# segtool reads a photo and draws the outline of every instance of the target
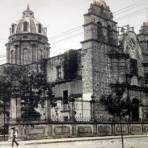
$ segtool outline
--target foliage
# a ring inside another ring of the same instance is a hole
[[[123,95],[125,91],[125,89],[123,88],[117,88],[113,90],[112,94],[108,95],[105,96],[105,95],[102,96],[100,100],[100,103],[105,106],[106,110],[112,115],[120,116],[123,115],[121,116],[129,115],[130,113],[131,103],[129,98],[128,97],[124,98],[123,99]]]
[[[11,95],[12,97],[13,86],[13,82],[18,79],[20,79],[21,75],[20,71],[19,73],[19,69],[18,67],[10,66],[6,66],[8,67],[3,67],[3,71],[0,76],[0,98],[1,100],[5,100],[5,102],[9,102],[10,100]]]
[[[50,99],[54,96],[52,96],[51,84],[47,83],[46,76],[44,73],[40,72],[41,73],[37,73],[31,72],[33,73],[27,73],[29,74],[25,75],[21,81],[20,86],[22,100],[24,100],[24,109],[23,116],[25,120],[37,120],[41,117],[40,116],[35,110],[38,106],[38,104],[41,104],[43,108],[44,106],[45,99]]]
[[[4,67],[3,72],[0,77],[0,99],[3,100],[10,102],[10,98],[13,97],[20,97],[23,106],[22,109],[22,116],[24,119],[25,120],[37,120],[40,118],[40,114],[35,111],[35,108],[38,107],[38,104],[41,104],[43,107],[45,99],[51,99],[51,103],[52,105],[56,105],[54,101],[53,102],[53,97],[51,88],[51,84],[47,83],[46,77],[45,73],[41,72],[30,72],[29,69],[26,68],[22,66],[17,66],[9,65],[11,66]]]

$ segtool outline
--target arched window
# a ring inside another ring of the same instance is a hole
[[[17,65],[19,60],[18,57],[18,45],[15,45],[15,62]]]
[[[44,52],[44,57],[47,58],[49,57],[49,48],[47,47],[45,47]]]
[[[11,50],[10,57],[11,64],[15,64],[15,51],[13,50]]]
[[[38,33],[41,33],[42,31],[42,25],[40,24],[38,24]]]
[[[15,31],[15,26],[16,25],[12,24],[12,33],[16,32]]]
[[[139,75],[138,74],[138,65],[137,60],[133,59],[130,59],[130,73],[135,76]]]
[[[24,22],[23,25],[23,31],[26,32],[28,31],[28,22]]]
[[[97,24],[97,37],[99,41],[103,41],[104,40],[103,31],[102,25],[99,21]]]
[[[29,60],[28,57],[28,52],[27,48],[24,48],[23,51],[23,64],[27,64]]]
[[[109,44],[113,44],[113,33],[110,25],[108,25],[107,30],[108,42]]]
[[[41,48],[38,52],[38,60],[44,59],[43,58],[43,52]]]

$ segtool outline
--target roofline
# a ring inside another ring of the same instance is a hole
[[[27,35],[25,34],[36,35],[41,36],[47,39],[48,41],[48,37],[44,35],[36,33],[26,32],[28,33],[22,32],[24,33],[16,33],[12,35],[11,35],[7,38],[9,39],[14,36],[19,35]]]

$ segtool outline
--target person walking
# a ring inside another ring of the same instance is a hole
[[[14,142],[18,147],[19,143],[16,141],[17,135],[17,129],[16,131],[15,127],[11,128],[12,130],[12,147],[14,146]]]

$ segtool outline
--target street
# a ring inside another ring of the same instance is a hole
[[[23,142],[20,142],[20,146],[19,144],[18,148],[122,148],[121,141],[120,139],[115,139],[111,140],[104,140],[88,141],[71,142],[55,143],[40,144],[36,144],[24,145]],[[140,138],[136,138],[124,139],[124,148],[147,148],[148,146],[148,137],[142,137]],[[0,148],[10,148],[11,146],[12,145],[8,146],[8,145],[6,146],[0,146]],[[13,146],[16,147],[18,146]]]

